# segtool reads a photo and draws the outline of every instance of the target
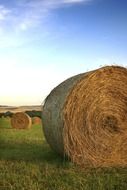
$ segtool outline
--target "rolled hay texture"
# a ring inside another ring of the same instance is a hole
[[[41,119],[38,117],[33,117],[32,119],[32,123],[35,124],[41,124]]]
[[[122,67],[114,66],[107,66],[94,71],[75,76],[65,81],[55,88],[46,99],[43,108],[42,116],[44,133],[48,142],[53,149],[62,155],[66,155],[74,162],[85,167],[97,167],[120,166],[127,166],[127,69]]]
[[[26,113],[22,112],[18,112],[14,114],[13,115],[11,119],[11,124],[12,128],[19,129],[30,129],[31,127],[31,123],[32,125],[31,119]]]

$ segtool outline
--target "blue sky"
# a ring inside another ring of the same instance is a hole
[[[127,67],[127,4],[127,0],[47,0],[0,0],[0,66],[1,70],[0,79],[1,83],[0,104],[9,105],[22,105],[41,104],[44,99],[53,88],[68,77],[97,68],[101,66],[115,64]]]

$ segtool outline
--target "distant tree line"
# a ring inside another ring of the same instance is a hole
[[[29,115],[31,117],[37,117],[41,118],[41,113],[42,115],[41,111],[31,110],[33,111],[25,111],[25,113]],[[8,111],[6,112],[1,112],[0,114],[0,118],[3,117],[13,117],[11,116],[15,113]]]
[[[41,116],[42,112],[40,111],[33,110],[31,111],[25,111],[25,113],[29,115],[31,117],[37,117],[41,118]]]

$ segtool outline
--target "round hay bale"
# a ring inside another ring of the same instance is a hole
[[[127,69],[122,67],[114,66],[107,66],[91,72],[82,74],[71,78],[67,80],[54,89],[46,99],[43,108],[42,116],[44,133],[48,142],[53,149],[59,153],[64,155],[65,154],[74,162],[85,167],[86,166],[98,167],[117,166],[123,166],[127,165]]]
[[[14,114],[13,115],[11,119],[11,126],[16,129],[27,129],[31,128],[31,122],[32,124],[31,119],[26,113],[22,112],[18,112]]]
[[[40,125],[41,123],[41,119],[38,117],[33,117],[32,119],[32,123],[35,124]]]

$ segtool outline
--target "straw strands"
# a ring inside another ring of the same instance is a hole
[[[59,153],[64,155],[65,154],[74,162],[85,167],[96,167],[119,166],[123,166],[127,165],[127,69],[122,67],[114,66],[107,66],[94,71],[75,76],[67,80],[54,89],[47,98],[44,105],[42,115],[44,132],[47,140],[53,149]]]

